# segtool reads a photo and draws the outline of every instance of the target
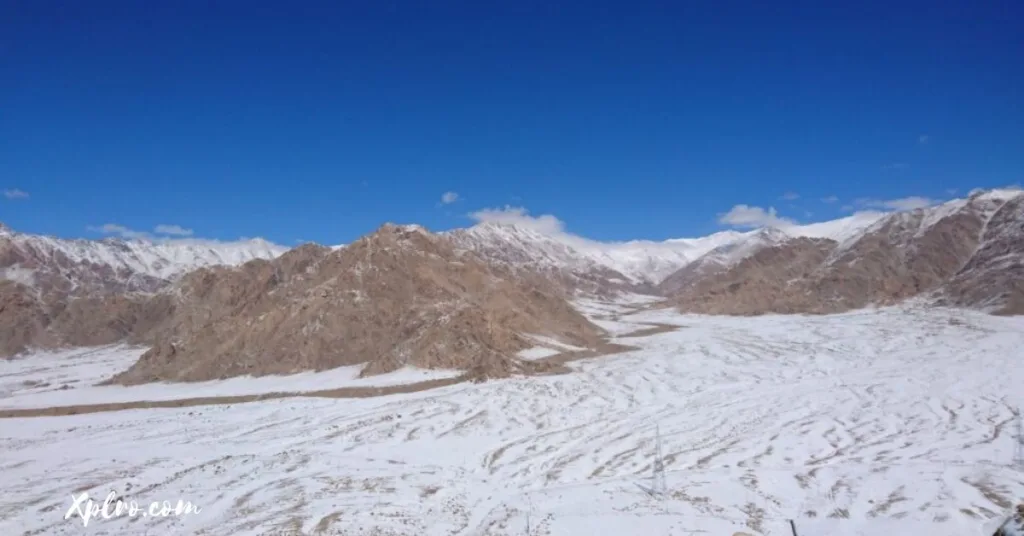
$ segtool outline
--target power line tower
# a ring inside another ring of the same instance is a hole
[[[1016,413],[1016,431],[1014,457],[1014,465],[1017,469],[1024,470],[1024,421],[1019,407]]]
[[[651,488],[651,493],[656,496],[663,496],[667,490],[661,444],[660,433],[660,426],[656,425],[656,435],[655,458],[653,465]]]

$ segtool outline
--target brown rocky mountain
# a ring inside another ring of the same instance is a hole
[[[534,230],[509,224],[487,223],[464,229],[457,229],[442,233],[458,247],[475,252],[481,257],[512,272],[543,278],[553,282],[569,296],[577,293],[607,297],[623,292],[655,293],[653,285],[636,277],[631,277],[606,264],[601,263],[575,248],[561,241]]]
[[[528,343],[525,334],[545,334],[587,347],[599,337],[599,330],[576,313],[565,300],[578,292],[659,291],[685,311],[719,314],[827,313],[915,298],[942,305],[977,308],[1000,314],[1024,314],[1024,192],[998,189],[926,209],[888,214],[863,225],[844,223],[839,235],[813,227],[834,226],[832,221],[785,232],[774,229],[718,235],[711,242],[659,242],[653,254],[633,242],[601,252],[592,244],[570,246],[531,230],[499,223],[433,235],[415,227],[388,226],[342,249],[305,245],[269,261],[278,253],[264,249],[219,250],[204,243],[171,244],[140,241],[71,241],[0,231],[0,357],[30,349],[103,344],[125,339],[157,346],[117,381],[132,383],[156,378],[186,380],[365,364],[367,374],[406,365],[476,369],[482,374],[501,374],[532,365],[511,357]],[[637,267],[651,265],[662,271],[668,258],[679,258],[705,250],[653,289]],[[651,262],[652,255],[666,248],[680,248],[658,262]]]
[[[813,271],[822,264],[835,246],[835,241],[824,239],[794,238],[779,245],[766,247],[722,271],[713,272],[679,289],[668,302],[679,307],[684,311],[709,314],[750,315],[771,312],[780,313],[823,312],[827,310],[813,292],[809,291],[806,285]]]
[[[725,270],[716,272],[673,294],[671,302],[685,311],[716,314],[817,313],[837,312],[872,305],[888,305],[908,298],[930,296],[939,303],[953,304],[1009,313],[1019,309],[1021,260],[1024,256],[1021,205],[1024,194],[1015,190],[980,192],[967,199],[953,201],[934,207],[890,214],[842,243],[829,240],[792,239],[762,250]]]
[[[988,220],[981,235],[980,244],[965,265],[935,293],[936,303],[941,305],[980,308],[997,314],[1024,315],[1024,195],[1019,195],[1011,198],[1001,205]]]
[[[726,272],[738,263],[766,248],[777,245],[794,238],[781,230],[773,228],[764,228],[740,237],[735,240],[717,247],[669,275],[656,286],[656,293],[667,296],[679,295],[715,275]]]
[[[219,264],[238,264],[256,258],[268,258],[280,254],[285,249],[260,239],[236,242],[222,242],[195,240],[70,240],[14,232],[0,223],[0,356],[10,356],[29,349],[102,344],[115,342],[159,320],[165,298],[150,299],[153,295],[196,267]]]
[[[544,366],[514,357],[517,351],[533,346],[528,335],[549,336],[574,345],[593,346],[601,341],[602,331],[574,310],[550,282],[490,265],[475,254],[455,247],[451,240],[414,226],[385,225],[374,233],[336,251],[310,244],[290,251],[272,261],[256,260],[235,268],[203,268],[186,276],[173,290],[170,316],[157,326],[135,333],[136,340],[152,342],[154,346],[132,367],[112,380],[126,385],[160,380],[194,381],[241,375],[265,375],[364,364],[363,374],[387,372],[406,365],[467,370],[480,376],[500,376]]]

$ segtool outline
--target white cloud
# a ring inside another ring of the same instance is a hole
[[[137,231],[118,224],[108,223],[101,226],[91,226],[87,228],[88,230],[105,234],[118,236],[131,239],[147,239],[150,237],[149,233],[142,231]]]
[[[459,200],[459,194],[453,191],[449,191],[444,193],[441,197],[441,204],[450,204],[455,202]]]
[[[150,232],[135,230],[119,224],[112,223],[108,223],[100,226],[90,226],[86,228],[90,231],[97,232],[104,234],[117,236],[129,239],[135,239],[152,240],[153,236]],[[153,232],[159,235],[170,235],[180,237],[189,237],[193,235],[193,230],[184,228],[178,225],[160,224],[155,227]],[[167,240],[167,238],[162,238],[162,240]]]
[[[4,196],[8,199],[24,199],[29,198],[29,194],[26,192],[16,188],[12,189],[7,189],[3,191]]]
[[[743,228],[772,227],[784,227],[793,225],[797,223],[790,219],[778,216],[775,207],[769,207],[767,210],[761,207],[752,206],[741,204],[733,207],[728,212],[719,215],[718,222],[725,225]]]
[[[800,195],[794,192],[787,192],[781,196],[781,199],[791,201],[796,200],[800,198]]]
[[[930,141],[930,135],[927,134],[923,134],[919,136],[918,140],[919,144],[924,145],[928,144]]]
[[[507,205],[503,208],[489,208],[476,211],[469,214],[470,218],[479,223],[503,223],[512,224],[550,235],[566,235],[565,227],[563,222],[553,215],[548,214],[537,216],[531,216],[525,207],[514,207]]]
[[[161,224],[154,227],[154,232],[158,234],[180,236],[193,236],[193,230],[184,228],[178,225]]]
[[[854,201],[856,205],[864,207],[903,211],[929,207],[940,203],[943,201],[919,196],[912,196],[903,198],[884,200],[865,198],[861,198]]]
[[[831,204],[835,203],[839,201],[838,197],[834,195],[833,195],[825,197],[820,200],[825,203]]]

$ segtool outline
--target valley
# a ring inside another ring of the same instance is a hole
[[[637,303],[585,300],[575,306],[632,351],[569,362],[571,373],[456,384],[414,393],[351,399],[296,397],[239,403],[116,411],[69,416],[0,419],[0,448],[4,481],[0,502],[0,529],[6,534],[81,534],[81,521],[62,519],[74,493],[87,492],[98,501],[110,491],[140,502],[183,499],[201,507],[201,513],[179,517],[92,519],[89,534],[305,534],[461,536],[615,534],[788,534],[791,518],[802,536],[889,534],[977,535],[1024,495],[1024,471],[1012,467],[1015,413],[1022,405],[1024,326],[1020,317],[999,317],[964,310],[907,305],[814,316],[716,317],[637,308]],[[297,377],[238,378],[204,386],[204,394],[254,394],[322,385],[313,374]],[[88,357],[87,372],[71,373],[64,367],[34,367],[33,381],[53,383],[114,373],[128,361],[115,346]],[[27,371],[17,360],[0,362],[1,409],[41,407],[53,403],[37,390],[12,388]],[[90,387],[86,381],[62,392],[62,402],[95,400],[129,389],[138,400],[168,398],[173,384]],[[658,437],[665,467],[666,494],[658,498],[647,495]],[[677,330],[641,333],[654,323],[682,326]]]

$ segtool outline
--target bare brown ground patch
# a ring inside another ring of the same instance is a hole
[[[643,323],[644,325],[648,325],[652,327],[639,329],[622,335],[619,335],[618,338],[629,338],[642,337],[675,331],[686,326],[670,324],[649,322],[651,323]]]
[[[12,418],[65,416],[136,409],[179,408],[212,405],[237,404],[277,399],[306,397],[333,398],[362,398],[419,392],[481,379],[468,373],[453,377],[391,386],[369,387],[351,387],[299,392],[277,392],[247,395],[200,397],[153,401],[138,401],[76,405],[51,407],[0,410],[0,419]],[[572,371],[566,364],[575,361],[614,354],[638,349],[637,347],[605,342],[592,349],[565,352],[534,361],[550,365],[546,371],[537,375],[564,374]],[[679,328],[677,326],[661,325],[655,328],[659,333]]]

